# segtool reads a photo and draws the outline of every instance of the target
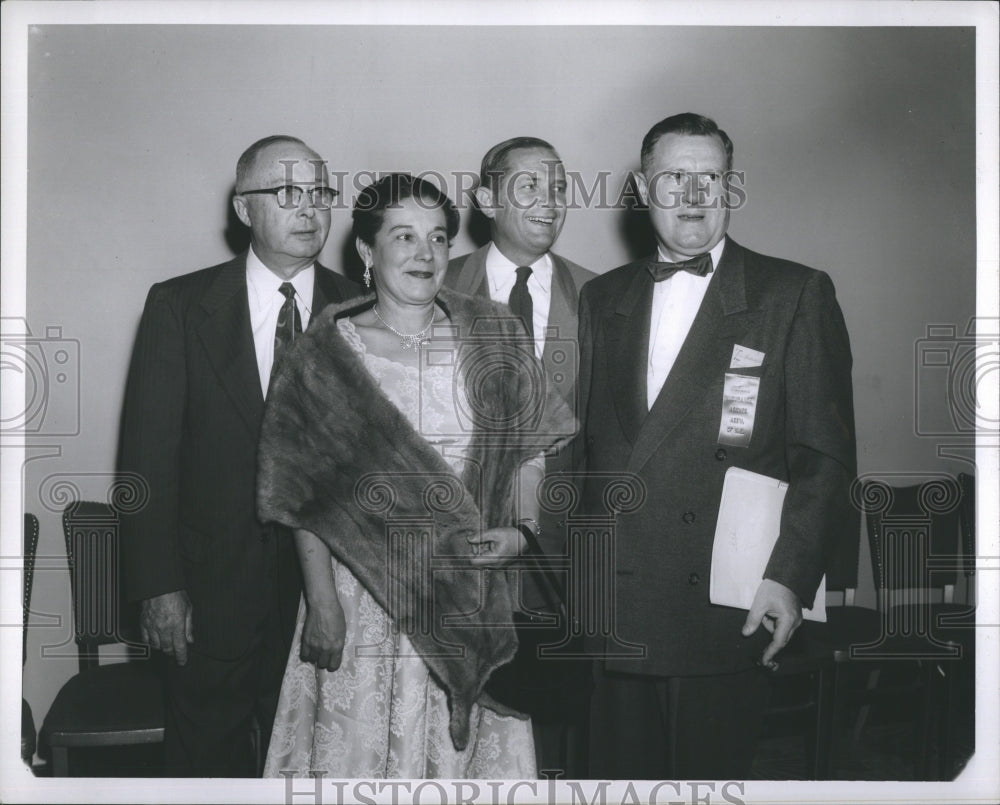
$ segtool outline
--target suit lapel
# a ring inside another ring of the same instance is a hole
[[[310,325],[325,307],[329,304],[335,304],[344,301],[343,295],[337,287],[332,275],[332,271],[316,263],[312,304],[310,318]]]
[[[575,343],[578,335],[578,316],[577,301],[579,297],[579,291],[569,270],[558,256],[551,254],[553,270],[550,294],[550,305],[548,317],[548,327],[551,335],[547,335],[542,356],[542,360],[547,376],[555,382],[563,398],[569,401],[573,388],[577,369],[575,363],[577,356],[571,353],[568,357],[572,364],[567,365],[566,344],[571,341]],[[554,381],[560,376],[564,379],[561,383]]]
[[[467,255],[453,286],[454,290],[471,295],[490,296],[487,281],[485,262],[490,243]]]
[[[198,328],[199,336],[211,364],[235,407],[251,432],[256,437],[262,416],[264,401],[260,383],[249,313],[246,278],[246,259],[244,255],[223,266],[200,302],[207,316]]]
[[[726,245],[720,265],[715,273],[686,339],[660,393],[643,424],[628,466],[629,471],[638,471],[650,459],[659,446],[682,421],[695,404],[703,402],[706,389],[716,378],[713,374],[719,366],[727,366],[732,350],[733,339],[746,331],[750,325],[747,309],[743,255],[742,248],[730,240]],[[647,312],[647,338],[640,343],[648,349],[648,316]]]
[[[614,310],[606,313],[605,328],[607,345],[608,373],[613,385],[611,391],[623,433],[634,444],[646,415],[646,370],[653,283],[648,273],[637,263],[631,281]]]

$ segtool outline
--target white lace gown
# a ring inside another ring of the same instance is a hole
[[[448,734],[449,713],[446,695],[405,635],[394,634],[389,616],[348,569],[333,558],[337,592],[345,613],[347,629],[341,667],[330,673],[298,658],[306,608],[302,602],[284,678],[263,775],[278,776],[284,771],[306,776],[310,770],[322,770],[329,778],[458,778],[523,779],[537,777],[531,721],[502,716],[477,704],[472,710],[470,739],[465,751],[456,751]],[[443,366],[421,371],[367,352],[352,323],[346,318],[338,323],[341,335],[361,354],[365,365],[388,397],[439,451],[457,473],[461,471],[461,446],[453,436],[460,431],[455,403],[454,366]]]

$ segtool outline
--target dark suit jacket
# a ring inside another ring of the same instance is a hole
[[[739,633],[747,612],[709,604],[709,574],[713,541],[724,476],[728,467],[740,467],[789,482],[779,537],[764,575],[795,590],[805,606],[811,606],[817,585],[839,543],[846,540],[857,550],[859,521],[848,495],[856,464],[849,339],[831,281],[825,273],[750,251],[729,240],[684,345],[651,411],[646,410],[646,368],[653,283],[641,260],[606,273],[584,287],[581,300],[581,395],[587,407],[580,441],[587,471],[636,473],[645,484],[645,505],[616,519],[615,614],[618,638],[647,647],[643,658],[607,660],[608,669],[660,675],[693,675],[734,671],[753,664],[768,638],[762,627],[755,639],[743,639]],[[761,377],[756,415],[749,446],[737,447],[718,444],[726,372]],[[765,353],[761,367],[730,369],[735,344]],[[592,512],[603,513],[600,482],[586,480],[583,500]]]
[[[282,589],[284,609],[295,609],[298,599],[297,568],[292,541],[261,525],[256,518],[255,484],[257,443],[264,405],[251,330],[244,254],[226,263],[158,283],[151,288],[142,317],[130,367],[123,409],[119,467],[140,474],[149,484],[149,502],[136,513],[121,517],[122,553],[127,595],[136,601],[183,589],[192,599],[195,645],[203,652],[222,659],[234,658],[245,650],[274,602],[273,589]],[[317,264],[311,315],[315,317],[326,304],[340,302],[361,292],[356,284]]]
[[[578,303],[580,290],[585,283],[598,275],[554,253],[550,253],[553,269],[548,326],[548,332],[542,357],[547,382],[553,384],[574,415],[579,419],[576,388],[578,361]],[[450,261],[444,283],[448,287],[461,292],[490,298],[485,262],[490,243],[475,251]],[[545,552],[551,554],[565,551],[566,524],[564,516],[548,514],[543,510],[540,517],[541,534],[540,543]],[[549,457],[546,462],[546,474],[553,474],[570,470],[570,452],[565,449],[557,455]],[[543,602],[536,590],[526,590],[525,601],[529,606],[540,606]]]

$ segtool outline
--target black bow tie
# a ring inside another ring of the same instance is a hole
[[[659,282],[672,276],[677,272],[683,270],[698,276],[703,277],[712,272],[713,266],[710,253],[704,253],[678,263],[668,262],[649,261],[647,268],[655,282]]]

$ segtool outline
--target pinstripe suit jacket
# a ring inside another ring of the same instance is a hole
[[[268,616],[275,584],[285,593],[284,608],[294,610],[298,601],[297,563],[292,542],[257,522],[255,500],[257,442],[264,408],[251,329],[246,278],[246,253],[228,262],[156,284],[150,290],[140,323],[127,382],[121,428],[119,467],[147,479],[150,501],[138,512],[122,517],[122,552],[127,595],[136,601],[183,589],[192,599],[195,645],[203,652],[224,659],[236,657],[248,646],[259,623]],[[317,264],[311,316],[315,317],[326,304],[340,302],[361,292],[356,284]]]

